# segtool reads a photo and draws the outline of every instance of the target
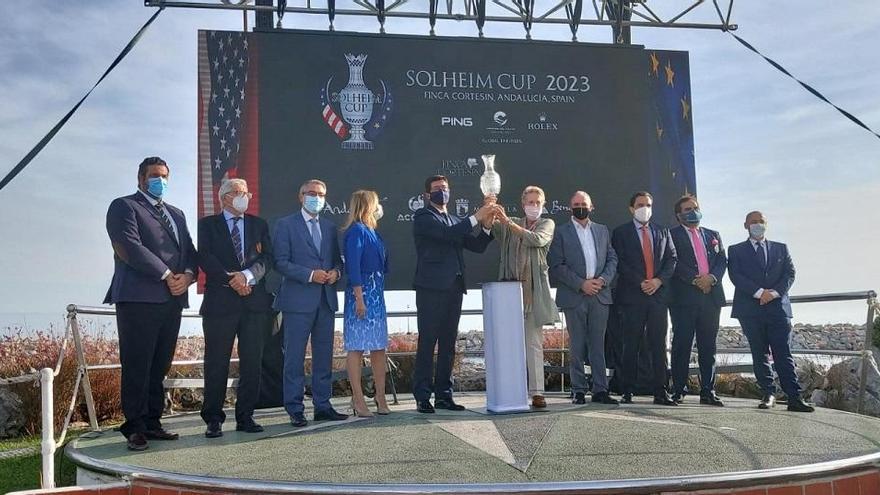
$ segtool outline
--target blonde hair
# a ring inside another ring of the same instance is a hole
[[[542,204],[546,203],[545,194],[542,188],[536,186],[530,185],[523,190],[521,198],[521,202],[525,199],[528,194],[533,193],[538,193],[539,199]]]
[[[378,223],[372,213],[377,209],[379,202],[377,192],[370,190],[358,190],[352,193],[349,205],[350,211],[346,222],[342,230],[348,229],[354,223],[361,222],[371,229],[375,229]]]

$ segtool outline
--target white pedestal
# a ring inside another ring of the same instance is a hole
[[[486,372],[486,387],[487,411],[494,413],[509,413],[529,410],[527,377],[525,353],[524,322],[521,283],[517,281],[485,283],[482,287],[484,330],[484,345]]]

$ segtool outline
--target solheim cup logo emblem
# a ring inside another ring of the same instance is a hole
[[[329,77],[321,92],[322,117],[331,130],[342,140],[341,147],[348,150],[374,150],[373,140],[381,133],[388,121],[393,105],[393,99],[384,80],[379,79],[378,93],[374,93],[367,85],[364,79],[364,70],[368,55],[348,53],[344,55],[348,65],[349,72],[347,85],[338,92],[332,92],[333,75]]]

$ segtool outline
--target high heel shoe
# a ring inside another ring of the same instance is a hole
[[[370,409],[366,408],[362,411],[357,409],[355,405],[354,399],[352,399],[350,404],[354,416],[361,417],[373,417],[373,414],[368,410]]]
[[[377,414],[382,415],[388,415],[392,412],[391,411],[387,406],[387,404],[384,408],[380,406],[378,401],[376,397],[374,397],[373,400],[377,408]]]

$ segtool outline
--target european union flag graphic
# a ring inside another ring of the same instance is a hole
[[[647,124],[653,130],[649,148],[649,159],[652,191],[662,191],[660,184],[668,183],[671,178],[679,194],[696,193],[696,187],[691,90],[689,76],[689,61],[687,52],[646,50],[650,98],[653,108],[648,114],[653,121]],[[655,203],[670,204],[678,198],[660,198],[655,196]]]

